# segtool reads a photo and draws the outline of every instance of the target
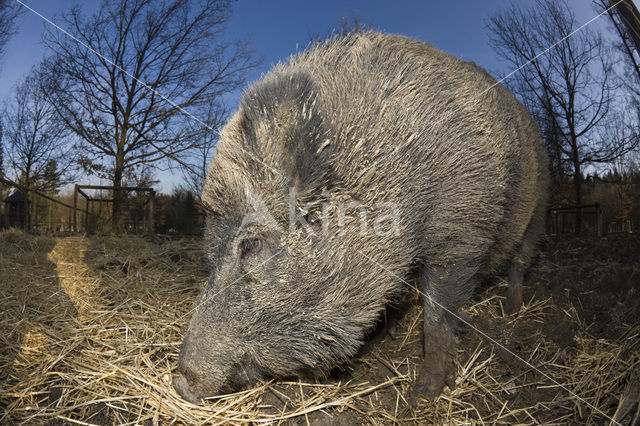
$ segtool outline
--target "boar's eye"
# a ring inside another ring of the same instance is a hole
[[[255,239],[246,239],[242,241],[241,246],[241,256],[245,257],[244,256],[250,253],[255,253],[259,252],[262,246],[262,241],[257,238]]]

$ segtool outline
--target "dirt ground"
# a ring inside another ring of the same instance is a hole
[[[182,401],[171,387],[171,376],[175,368],[181,340],[193,304],[206,278],[200,239],[173,240],[156,238],[94,236],[38,237],[11,230],[0,235],[0,424],[254,424],[608,424],[613,416],[628,425],[640,398],[638,375],[640,363],[640,236],[624,234],[595,238],[563,237],[546,241],[537,262],[525,280],[524,305],[519,314],[505,315],[502,309],[507,284],[501,276],[482,284],[470,305],[464,309],[459,327],[456,384],[435,400],[421,399],[415,407],[406,402],[421,354],[421,302],[419,294],[407,293],[405,311],[392,338],[382,325],[354,360],[333,370],[328,376],[264,382],[237,394],[214,399],[199,407]]]

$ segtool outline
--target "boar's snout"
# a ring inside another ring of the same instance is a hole
[[[182,354],[178,364],[177,375],[173,380],[173,387],[183,399],[196,404],[200,404],[204,398],[216,396],[220,394],[229,393],[235,391],[224,379],[221,379],[221,374],[214,374],[214,365],[209,365],[203,366],[208,369],[207,373],[199,372],[193,367],[192,363],[186,362]]]
[[[206,345],[197,333],[188,333],[182,345],[179,357],[177,373],[173,380],[173,386],[177,393],[186,400],[193,403],[201,403],[204,398],[235,392],[266,377],[266,372],[238,346],[229,349],[230,344],[208,342]]]
[[[186,377],[181,373],[173,379],[173,386],[177,393],[185,400],[196,404],[201,402],[202,397],[192,389]]]
[[[177,393],[186,400],[193,403],[200,403],[203,398],[217,395],[222,390],[220,384],[222,378],[216,362],[206,350],[198,344],[200,335],[193,336],[188,333],[182,344],[178,362],[177,375],[173,380],[173,386]]]

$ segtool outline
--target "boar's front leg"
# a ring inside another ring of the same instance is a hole
[[[454,266],[429,268],[422,273],[420,278],[424,299],[424,359],[418,370],[418,374],[412,396],[414,400],[421,394],[431,398],[438,397],[445,384],[453,390],[455,375],[454,361],[456,354],[456,344],[455,331],[457,322],[458,308],[466,301],[473,290],[473,272],[472,268]]]

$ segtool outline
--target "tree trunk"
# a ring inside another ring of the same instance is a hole
[[[122,192],[120,189],[122,185],[122,180],[124,168],[124,154],[117,153],[113,182],[113,192],[112,215],[112,232],[118,233],[122,231],[121,222],[121,215],[120,217],[121,209]]]
[[[23,218],[21,222],[21,227],[26,231],[31,231],[31,204],[30,200],[35,199],[34,195],[31,191],[30,178],[30,163],[28,163],[25,171],[24,178],[24,185],[27,190],[23,194],[24,198],[24,202],[22,206],[22,210],[23,210],[21,214]]]
[[[574,183],[575,193],[576,215],[576,226],[575,231],[577,234],[581,233],[582,225],[582,211],[581,207],[582,203],[582,179],[581,166],[579,162],[574,162]]]
[[[628,33],[636,48],[636,49],[640,50],[640,13],[632,0],[623,0],[621,1],[615,2],[615,6],[620,17],[626,28]],[[614,4],[614,2],[610,0],[610,4]]]

